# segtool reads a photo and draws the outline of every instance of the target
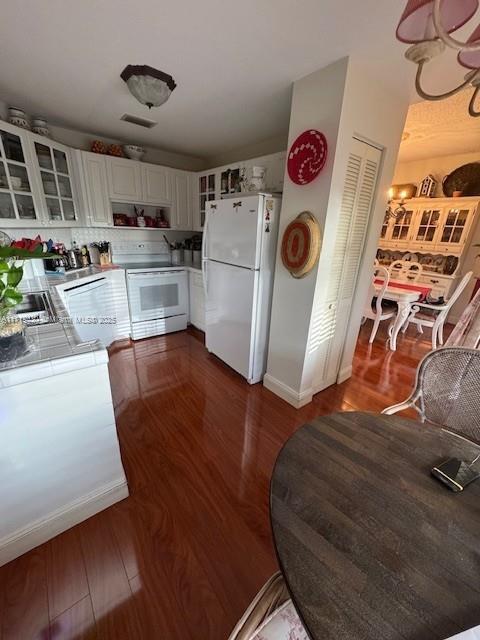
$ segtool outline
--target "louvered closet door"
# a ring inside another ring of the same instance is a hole
[[[314,391],[316,392],[334,383],[337,377],[343,345],[350,315],[357,277],[362,256],[372,208],[381,156],[380,150],[368,144],[353,138],[349,156],[342,200],[335,234],[333,254],[329,270],[326,295],[318,311],[317,329],[312,331],[310,348],[319,350],[314,383]],[[328,237],[324,239],[324,243],[329,241]]]

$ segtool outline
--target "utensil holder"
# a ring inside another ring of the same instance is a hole
[[[171,257],[172,265],[179,265],[183,263],[183,249],[173,249],[171,253]]]

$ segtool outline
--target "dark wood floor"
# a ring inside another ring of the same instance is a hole
[[[361,333],[355,357],[353,377],[342,385],[332,387],[317,395],[311,404],[297,411],[258,384],[252,387],[205,350],[201,333],[194,330],[117,346],[111,350],[110,371],[122,456],[130,488],[130,497],[14,561],[0,568],[0,640],[57,640],[93,638],[100,640],[224,640],[256,591],[277,566],[269,528],[268,503],[269,481],[275,458],[284,441],[301,425],[315,416],[339,410],[378,410],[408,395],[418,361],[429,349],[428,341],[416,339],[414,332],[400,339],[399,350],[393,353],[385,349],[385,327],[380,331],[373,346],[367,344],[370,322]]]

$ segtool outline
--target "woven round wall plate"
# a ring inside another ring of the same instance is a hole
[[[309,211],[304,211],[297,216],[286,228],[282,238],[281,255],[283,264],[293,277],[297,278],[301,278],[307,275],[313,268],[318,261],[321,244],[321,233],[319,225],[315,217]]]
[[[327,142],[325,136],[317,130],[312,129],[302,133],[291,146],[288,156],[287,167],[290,179],[296,184],[301,185],[305,185],[313,181],[324,167],[327,157]]]

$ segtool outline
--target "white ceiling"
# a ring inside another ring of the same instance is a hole
[[[472,118],[468,113],[468,106],[472,93],[470,88],[449,99],[437,102],[422,102],[410,105],[404,131],[407,135],[406,139],[401,143],[398,160],[403,162],[471,152],[479,152],[480,158],[480,118]]]
[[[84,0],[17,0],[3,3],[0,25],[0,98],[24,108],[31,114],[40,113],[55,124],[131,142],[194,155],[209,156],[285,134],[288,129],[291,82],[345,55],[354,54],[366,61],[381,82],[388,82],[394,91],[408,91],[413,101],[412,68],[403,58],[404,47],[395,40],[394,32],[403,3],[396,0],[301,0],[244,0],[238,3],[218,0]],[[126,64],[148,64],[173,75],[178,85],[166,105],[150,112],[131,96],[119,75]],[[154,118],[159,122],[153,130],[146,130],[118,120],[126,112]],[[436,73],[446,83],[453,67],[447,65]]]

